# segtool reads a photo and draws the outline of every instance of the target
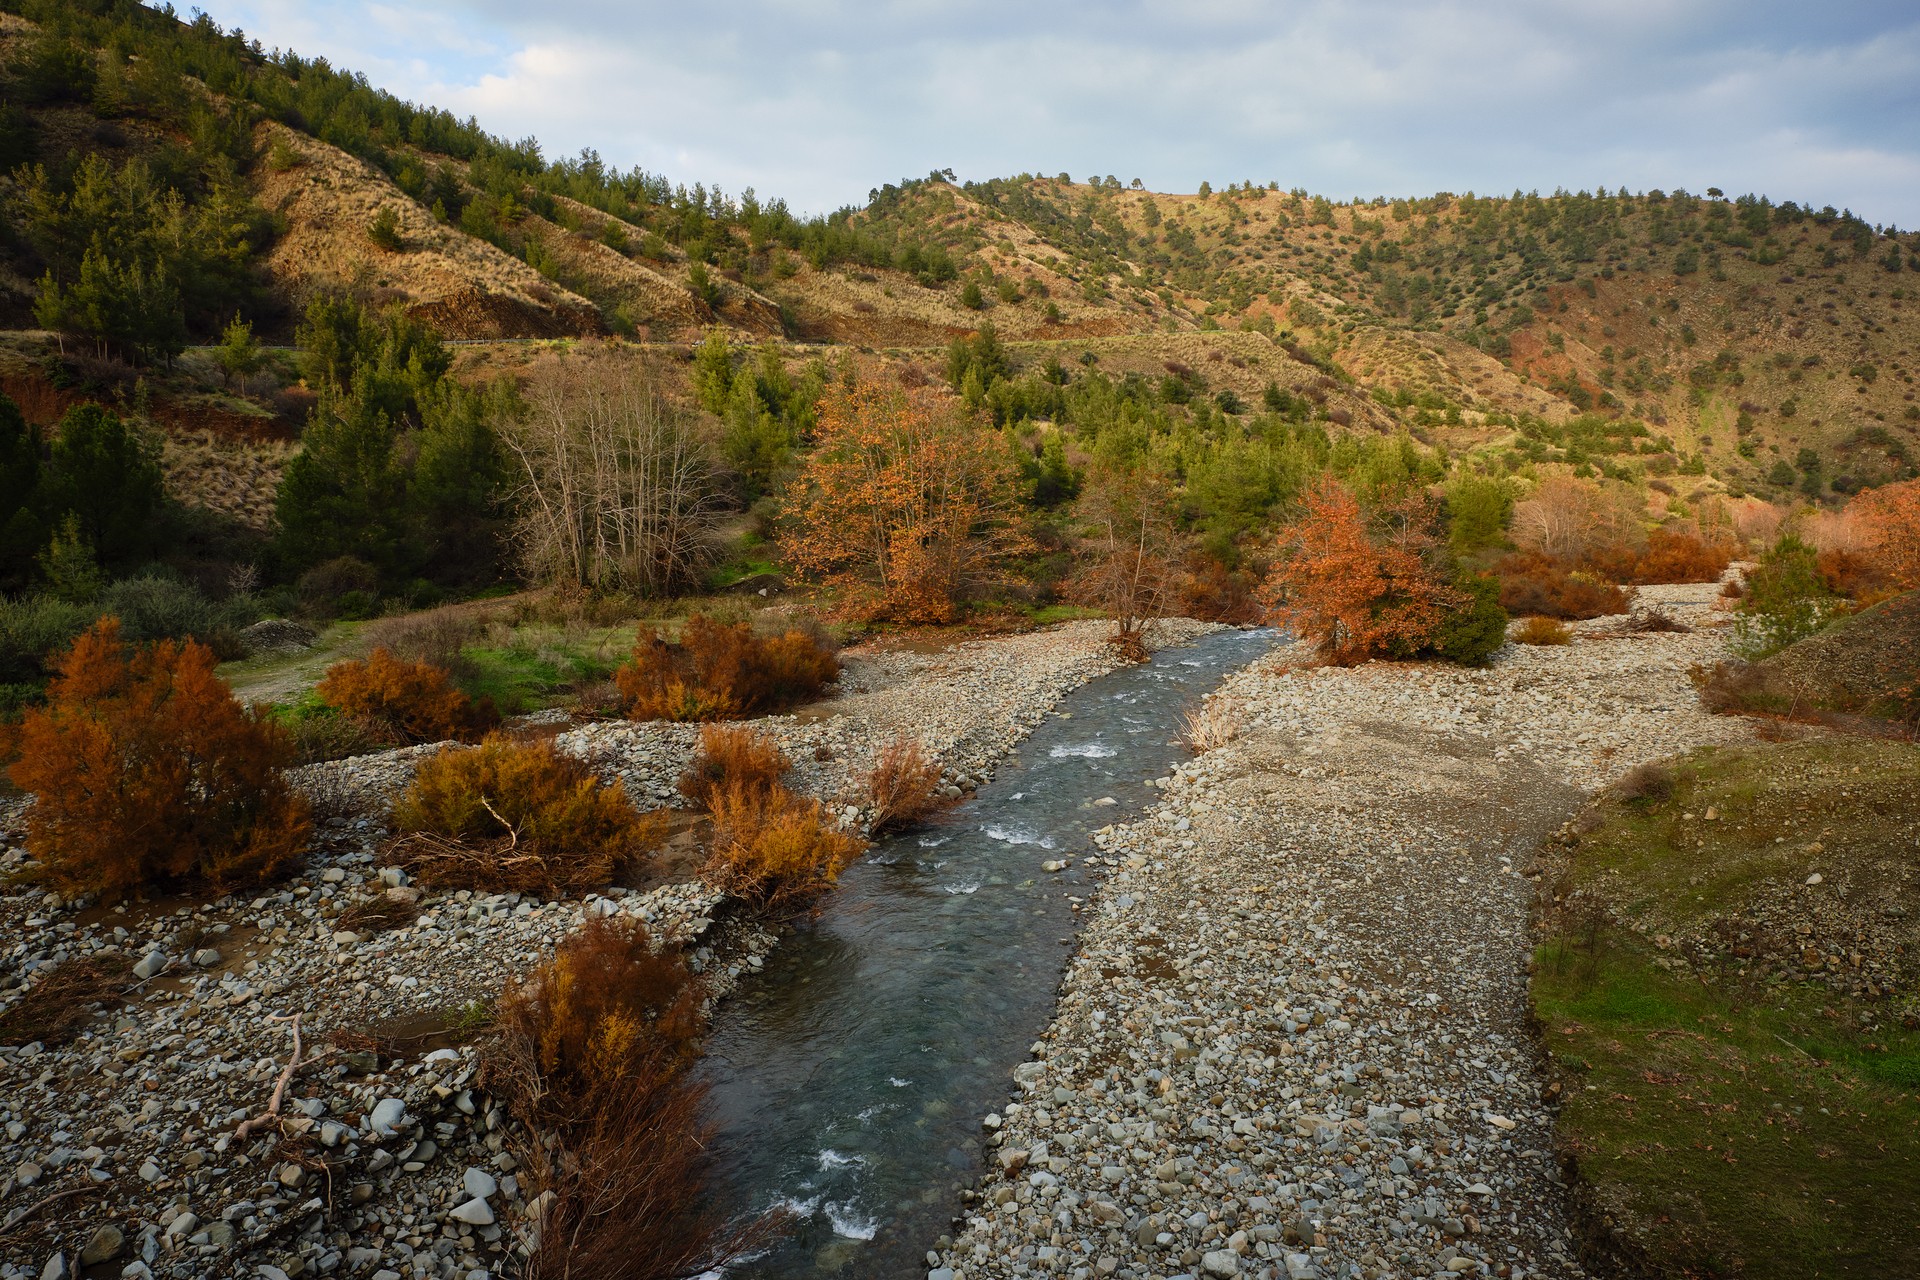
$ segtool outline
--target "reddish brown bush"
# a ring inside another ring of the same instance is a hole
[[[1640,584],[1655,584],[1717,581],[1732,561],[1736,549],[1730,541],[1720,539],[1710,540],[1695,533],[1682,530],[1658,529],[1648,536],[1646,544],[1635,560],[1628,580]]]
[[[528,1174],[554,1196],[523,1272],[530,1277],[592,1278],[615,1275],[674,1280],[721,1268],[770,1239],[775,1220],[730,1225],[711,1191],[713,1127],[707,1115],[705,1088],[686,1071],[704,1028],[703,991],[675,950],[657,950],[638,922],[595,920],[557,948],[551,961],[509,986],[500,1003],[498,1029],[485,1058],[485,1084],[506,1098],[515,1115],[539,1138],[520,1149]]]
[[[450,748],[422,763],[393,811],[402,835],[393,852],[424,884],[554,896],[608,885],[622,866],[644,855],[664,834],[666,822],[658,812],[642,814],[630,803],[620,782],[603,783],[583,760],[559,753],[551,741],[516,742],[494,735],[475,748]]]
[[[213,653],[201,644],[166,641],[130,652],[121,641],[118,621],[108,617],[80,636],[58,663],[45,706],[28,711],[17,733],[18,761],[10,768],[13,782],[36,797],[26,816],[27,845],[53,883],[65,890],[96,891],[115,897],[151,884],[189,879],[234,886],[266,880],[305,848],[309,825],[308,807],[288,786],[279,770],[290,756],[286,735],[275,723],[251,714],[216,675]]]
[[[1424,556],[1432,547],[1433,506],[1417,497],[1381,515],[1382,530],[1373,530],[1353,494],[1329,474],[1305,496],[1300,517],[1279,530],[1280,555],[1259,594],[1274,621],[1315,644],[1323,658],[1341,665],[1379,656],[1409,657],[1426,646],[1465,597],[1442,580]]]
[[[712,724],[702,728],[700,748],[679,780],[678,788],[683,795],[704,807],[708,805],[714,793],[730,785],[771,790],[791,767],[791,763],[771,739],[751,729]]]
[[[865,849],[865,841],[826,820],[818,801],[799,798],[784,788],[764,789],[732,785],[715,792],[709,802],[714,824],[713,842],[702,874],[715,887],[769,913],[781,914],[795,910],[831,887],[841,871]]]
[[[564,1119],[611,1079],[636,1068],[672,1075],[692,1060],[694,1043],[704,1028],[704,994],[676,950],[656,950],[645,928],[636,920],[595,917],[557,947],[550,962],[509,986],[499,1002],[498,1027],[502,1034],[522,1040],[528,1056],[524,1065],[537,1077],[535,1086],[524,1091],[548,1119]]]
[[[926,757],[917,739],[903,734],[881,750],[865,781],[866,798],[873,813],[872,829],[877,832],[885,829],[910,825],[949,805],[952,801],[942,793],[943,781],[940,765]]]
[[[1816,564],[1819,577],[1834,594],[1856,601],[1874,602],[1890,593],[1890,586],[1877,561],[1867,554],[1845,549],[1830,549],[1818,553]]]
[[[1503,557],[1493,566],[1501,587],[1500,603],[1509,613],[1569,619],[1584,619],[1625,613],[1629,606],[1629,597],[1617,587],[1570,568],[1562,562],[1536,552],[1518,552]]]
[[[614,678],[630,718],[684,721],[741,718],[781,709],[813,697],[839,675],[839,663],[829,644],[814,632],[795,627],[769,637],[758,636],[750,623],[724,624],[697,614],[687,620],[679,644],[664,641],[650,628],[641,629],[630,661],[617,670]]]
[[[1189,558],[1179,584],[1178,609],[1185,616],[1232,625],[1242,625],[1260,622],[1262,613],[1254,593],[1259,574],[1229,569],[1217,558],[1203,551]]]
[[[413,744],[475,737],[497,719],[489,702],[477,709],[463,692],[454,686],[444,670],[424,662],[410,662],[397,658],[385,648],[377,648],[364,660],[346,660],[331,667],[315,690],[321,702],[346,716],[377,727],[398,743]]]

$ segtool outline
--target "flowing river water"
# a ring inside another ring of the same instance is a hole
[[[1275,643],[1272,631],[1222,631],[1094,680],[1068,695],[972,798],[931,823],[882,840],[842,878],[820,915],[780,942],[764,968],[724,1002],[703,1066],[721,1127],[721,1193],[743,1214],[783,1205],[793,1214],[793,1229],[781,1246],[729,1272],[742,1280],[825,1276],[906,1278],[925,1274],[925,1253],[947,1228],[983,1162],[981,1117],[1007,1100],[1012,1071],[1050,1020],[1076,922],[1069,895],[1086,896],[1091,886],[1076,860],[1091,849],[1090,832],[1135,814],[1153,794],[1142,784],[1187,756],[1176,740],[1180,711]],[[1041,864],[1072,855],[1077,863],[1064,873],[1046,873]]]

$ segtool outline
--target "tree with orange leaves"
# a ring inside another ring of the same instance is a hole
[[[789,506],[790,528],[782,543],[786,556],[799,570],[817,575],[843,592],[842,612],[866,619],[913,623],[952,622],[970,592],[1000,576],[997,561],[1027,543],[1016,526],[1017,476],[997,437],[957,403],[938,394],[865,384],[832,389],[821,404],[814,449],[800,472]]]
[[[1902,591],[1920,588],[1920,479],[1877,487],[1861,493],[1850,503],[1849,514],[1854,516],[1862,533],[1863,549],[1869,559],[1893,586]]]
[[[81,635],[59,661],[45,706],[28,711],[17,733],[18,759],[10,771],[13,781],[36,798],[26,817],[26,844],[58,888],[119,896],[150,883],[194,879],[222,885],[259,881],[285,865],[304,848],[309,827],[308,807],[279,772],[291,754],[284,730],[241,705],[215,673],[215,655],[201,643],[164,641],[130,652],[120,639],[119,621],[109,616]]]
[[[1343,666],[1378,657],[1411,657],[1429,645],[1450,613],[1468,604],[1464,594],[1447,585],[1425,558],[1433,546],[1431,500],[1418,495],[1383,511],[1373,529],[1352,492],[1328,474],[1304,495],[1301,514],[1278,532],[1279,555],[1259,595],[1273,622],[1316,644],[1323,658]]]

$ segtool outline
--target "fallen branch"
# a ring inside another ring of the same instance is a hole
[[[235,1133],[236,1139],[245,1140],[256,1130],[281,1123],[280,1113],[286,1089],[299,1065],[302,1049],[300,1026],[302,1014],[291,1015],[293,1039],[293,1051],[288,1063],[278,1079],[266,1112],[262,1115],[241,1122]],[[270,1021],[289,1021],[287,1017],[273,1016]]]
[[[0,1223],[0,1232],[9,1231],[42,1209],[60,1200],[90,1192],[97,1189],[94,1184],[83,1183],[51,1194],[33,1204],[16,1210]]]

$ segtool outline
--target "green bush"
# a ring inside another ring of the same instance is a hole
[[[1732,646],[1739,655],[1750,660],[1764,658],[1818,632],[1835,618],[1838,603],[1819,571],[1817,552],[1792,533],[1785,534],[1763,555],[1757,568],[1748,577]]]
[[[1431,640],[1431,651],[1438,657],[1467,666],[1483,666],[1504,643],[1509,616],[1500,603],[1501,586],[1498,579],[1490,575],[1472,575],[1457,582],[1455,586],[1469,598],[1466,604],[1446,617]]]
[[[0,680],[12,684],[37,684],[46,674],[43,658],[50,653],[67,647],[99,614],[95,607],[44,595],[30,595],[0,601]]]

